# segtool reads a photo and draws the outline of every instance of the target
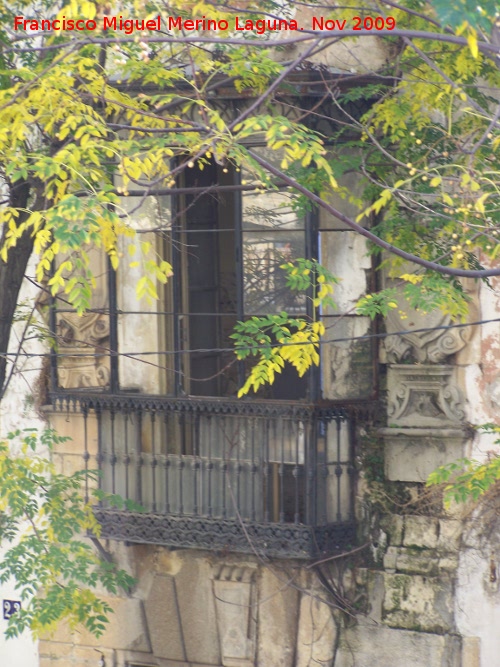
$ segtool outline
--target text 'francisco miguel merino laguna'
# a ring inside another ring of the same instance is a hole
[[[233,26],[225,19],[218,20],[202,18],[198,19],[188,19],[170,16],[164,20],[159,14],[156,19],[125,19],[121,16],[104,16],[98,20],[90,19],[71,19],[64,16],[60,19],[32,19],[17,15],[14,20],[14,30],[47,31],[92,31],[98,29],[98,23],[103,31],[111,30],[120,31],[128,35],[136,31],[162,31],[162,19],[164,30],[203,31],[212,31],[221,32],[229,30],[252,32],[259,34],[269,32],[290,30],[295,31],[305,29],[298,26],[297,21],[281,19],[242,19],[236,15]],[[395,19],[391,17],[353,17],[347,25],[347,20],[320,17],[312,17],[310,29],[315,30],[342,30],[350,28],[354,30],[381,30],[385,29],[392,30],[396,24]]]

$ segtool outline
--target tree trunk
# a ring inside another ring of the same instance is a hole
[[[0,260],[0,398],[4,396],[8,359],[6,355],[15,312],[18,302],[19,294],[25,274],[28,263],[33,251],[34,241],[31,230],[27,230],[18,240],[16,245],[9,250],[7,262]],[[24,182],[11,187],[11,205],[22,210],[27,208],[30,195],[30,187],[28,183]],[[29,214],[21,214],[18,222],[22,222]],[[2,232],[2,245],[5,238],[6,231],[5,226]]]

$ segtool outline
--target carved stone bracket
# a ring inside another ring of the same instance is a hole
[[[438,311],[432,313],[424,314],[412,311],[403,320],[395,309],[388,314],[386,324],[388,333],[409,330],[404,333],[388,336],[384,343],[388,362],[397,363],[404,360],[414,360],[421,363],[439,363],[444,361],[451,355],[462,349],[470,340],[472,333],[472,327],[446,329],[434,327],[446,327],[452,324],[451,317]],[[430,330],[417,332],[410,330],[426,328]]]
[[[391,365],[388,370],[388,428],[380,429],[385,445],[385,470],[389,480],[421,482],[425,481],[430,473],[438,467],[463,456],[466,436],[462,426],[465,419],[464,402],[460,391],[453,383],[453,366],[441,365],[420,364],[418,365]]]
[[[469,326],[463,327],[445,328],[454,324],[450,315],[437,310],[427,313],[411,308],[405,298],[401,297],[397,299],[399,308],[390,311],[386,318],[386,327],[387,333],[392,334],[385,339],[384,346],[386,357],[388,363],[399,363],[403,361],[414,361],[420,363],[441,363],[445,361],[452,355],[458,352],[468,344],[474,332],[474,327]],[[477,287],[474,282],[463,280],[463,286],[470,299],[467,321],[471,322],[479,319],[476,293]],[[385,287],[393,287],[395,283],[386,277]]]
[[[255,658],[256,640],[256,592],[255,588],[256,568],[251,566],[229,565],[224,564],[215,566],[213,585],[222,662],[225,667],[253,667]]]
[[[388,421],[390,425],[414,427],[447,427],[459,425],[465,418],[462,397],[458,388],[452,382],[453,367],[442,365],[392,365],[388,372]]]

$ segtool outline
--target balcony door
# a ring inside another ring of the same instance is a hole
[[[176,318],[178,349],[179,393],[196,396],[234,397],[250,366],[235,362],[231,337],[236,321],[249,317],[285,311],[292,316],[309,316],[310,309],[306,295],[291,292],[286,285],[285,274],[280,267],[284,262],[311,255],[312,243],[306,239],[314,237],[314,230],[307,228],[313,223],[293,210],[288,192],[277,190],[265,192],[229,190],[240,182],[235,169],[224,168],[210,161],[201,168],[185,169],[182,186],[192,188],[194,193],[177,198],[172,239],[172,251],[175,256],[175,273],[172,299],[178,310]],[[287,366],[271,386],[262,390],[260,397],[288,400],[312,398],[309,375],[299,378],[295,370]],[[217,190],[216,185],[227,186],[225,190]]]

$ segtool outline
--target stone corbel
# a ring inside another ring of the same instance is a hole
[[[391,365],[388,370],[388,424],[397,426],[418,427],[450,427],[459,425],[465,420],[465,414],[462,397],[458,389],[452,382],[453,367],[444,365]]]
[[[407,302],[401,297],[397,299],[399,308],[391,310],[386,320],[387,335],[381,355],[388,364],[388,400],[387,415],[388,427],[380,430],[385,442],[385,468],[388,479],[395,481],[425,482],[429,474],[438,467],[463,456],[467,436],[464,427],[465,417],[464,400],[454,378],[455,371],[451,358],[468,344],[474,332],[473,326],[455,327],[451,316],[438,310],[426,313],[410,308]],[[478,320],[477,287],[475,281],[463,281],[462,285],[470,298],[469,305],[468,322]],[[385,287],[397,287],[394,281],[386,277]],[[414,266],[401,267],[401,273],[411,272]]]
[[[213,586],[222,663],[223,667],[253,667],[255,663],[256,636],[255,603],[256,592],[255,587],[256,568],[247,566],[219,565],[214,570]]]
[[[402,297],[396,299],[399,307],[390,311],[386,318],[386,330],[389,335],[384,342],[384,352],[387,363],[415,362],[420,363],[443,363],[466,346],[472,337],[474,330],[472,326],[447,328],[455,324],[450,315],[437,310],[427,313],[411,308]],[[479,319],[476,294],[477,286],[473,281],[463,281],[464,290],[470,299],[468,315],[466,321],[471,322]],[[386,287],[394,286],[392,281],[386,278],[385,283]]]
[[[453,366],[443,365],[420,364],[418,365],[391,365],[388,370],[388,428],[379,430],[385,441],[385,465],[387,478],[394,481],[405,481],[424,482],[430,473],[438,467],[463,456],[466,436],[463,426],[465,415],[462,395],[453,382]]]

